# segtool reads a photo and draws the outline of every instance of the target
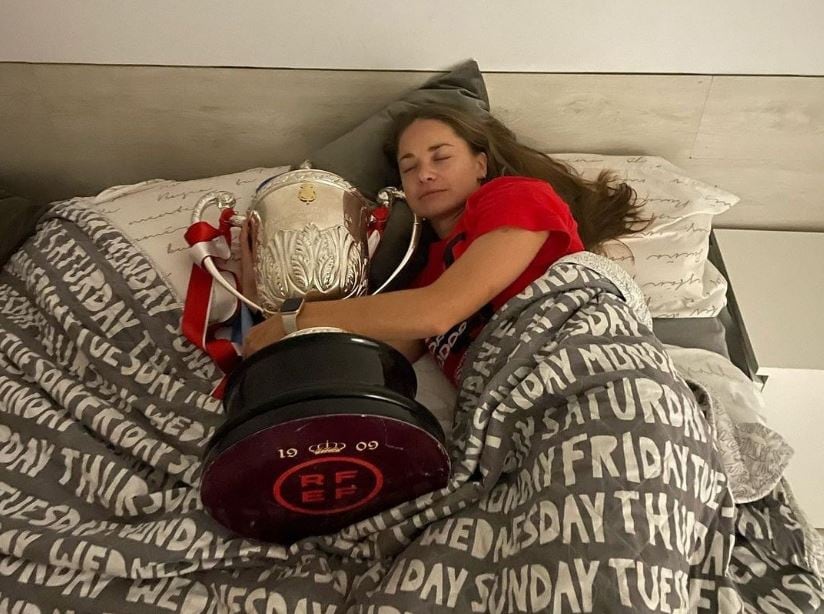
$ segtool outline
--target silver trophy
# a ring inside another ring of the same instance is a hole
[[[414,369],[400,352],[383,342],[337,329],[317,328],[298,331],[248,357],[229,377],[223,402],[228,418],[209,441],[204,458],[201,491],[204,508],[220,523],[241,536],[287,544],[308,535],[326,534],[446,485],[450,467],[443,430],[432,414],[415,400],[417,385]],[[304,163],[300,168],[265,180],[259,187],[245,216],[235,215],[230,222],[238,226],[251,217],[254,274],[258,302],[243,295],[224,279],[209,256],[203,266],[232,294],[266,316],[287,312],[290,301],[344,299],[366,294],[371,253],[369,223],[377,208],[390,209],[395,199],[404,197],[400,189],[383,188],[373,204],[343,178]],[[212,192],[197,201],[192,222],[199,222],[208,206],[232,207],[236,201],[229,192]],[[409,244],[399,264],[375,292],[388,286],[410,260],[420,239],[420,220],[415,215]]]
[[[350,298],[366,294],[370,251],[367,229],[369,220],[376,208],[383,207],[390,210],[395,198],[404,198],[403,192],[393,187],[386,187],[378,193],[376,204],[369,201],[352,185],[336,174],[312,168],[307,161],[299,168],[268,179],[258,187],[246,215],[235,215],[231,221],[233,225],[242,226],[246,216],[252,218],[254,271],[259,304],[235,289],[218,271],[211,258],[205,258],[204,266],[225,289],[254,309],[268,316],[279,312],[282,305],[288,299],[303,298],[308,301]],[[211,206],[222,208],[233,207],[237,202],[230,192],[220,191],[207,193],[198,201],[193,214],[193,223],[201,221],[205,210]],[[374,293],[382,291],[397,277],[412,257],[420,239],[420,218],[413,216],[414,221],[407,250],[395,270]]]

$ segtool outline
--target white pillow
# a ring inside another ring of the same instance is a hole
[[[713,218],[736,204],[740,199],[735,195],[686,176],[683,171],[663,158],[647,156],[618,156],[583,154],[549,154],[554,158],[568,163],[586,178],[595,178],[601,170],[608,169],[636,190],[639,201],[644,203],[643,216],[655,218],[645,231],[605,246],[605,254],[624,268],[642,289],[652,316],[656,318],[691,317],[716,317],[726,304],[727,281],[707,259]]]
[[[274,168],[257,168],[238,173],[182,182],[159,179],[151,180],[132,185],[111,187],[92,198],[85,199],[88,205],[104,216],[144,251],[173,291],[181,306],[185,298],[192,264],[184,234],[192,222],[192,214],[198,200],[206,193],[219,190],[231,192],[237,200],[236,210],[240,213],[246,212],[257,187],[266,179],[290,170],[288,165]],[[219,214],[217,207],[211,207],[205,213],[205,220],[216,225]],[[229,300],[229,293],[215,284],[216,299],[221,302]],[[225,267],[237,271],[238,267],[236,244],[235,257]]]
[[[606,246],[606,254],[630,273],[644,292],[652,317],[710,317],[718,315],[726,302],[727,282],[712,264],[707,261],[708,238],[714,216],[727,210],[740,200],[737,196],[686,176],[680,169],[662,158],[646,156],[615,156],[584,154],[552,154],[555,158],[567,162],[587,178],[594,178],[603,169],[610,169],[635,189],[644,205],[644,216],[654,216],[653,224],[643,232]],[[257,168],[234,174],[181,182],[156,179],[128,186],[116,186],[86,200],[142,248],[163,275],[182,304],[186,292],[191,264],[183,234],[191,222],[191,213],[199,197],[212,190],[226,190],[236,195],[239,212],[245,211],[257,186],[268,177],[287,171],[289,166]],[[217,213],[213,207],[207,218],[215,222]]]

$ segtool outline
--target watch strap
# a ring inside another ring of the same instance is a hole
[[[280,312],[285,333],[290,335],[298,330],[297,318],[303,308],[305,301],[303,298],[297,298],[295,299],[288,299],[282,304]]]

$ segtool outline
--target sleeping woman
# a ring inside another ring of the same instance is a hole
[[[519,143],[512,131],[490,115],[484,118],[453,107],[431,105],[418,107],[397,119],[386,149],[397,165],[409,207],[430,226],[436,238],[428,247],[427,263],[408,289],[343,300],[306,302],[296,319],[297,329],[327,325],[381,340],[400,350],[412,363],[428,350],[449,379],[457,386],[466,350],[498,308],[540,276],[560,257],[583,250],[597,251],[604,242],[629,234],[641,220],[633,189],[604,172],[594,181],[587,181],[547,155]],[[275,315],[250,329],[243,348],[246,356],[282,338],[286,333],[281,315]],[[249,263],[251,256],[247,226],[241,234],[242,262]]]

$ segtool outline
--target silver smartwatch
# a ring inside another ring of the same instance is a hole
[[[305,298],[287,298],[282,304],[279,312],[281,316],[285,332],[287,335],[298,331],[297,318],[301,312],[305,303]]]

